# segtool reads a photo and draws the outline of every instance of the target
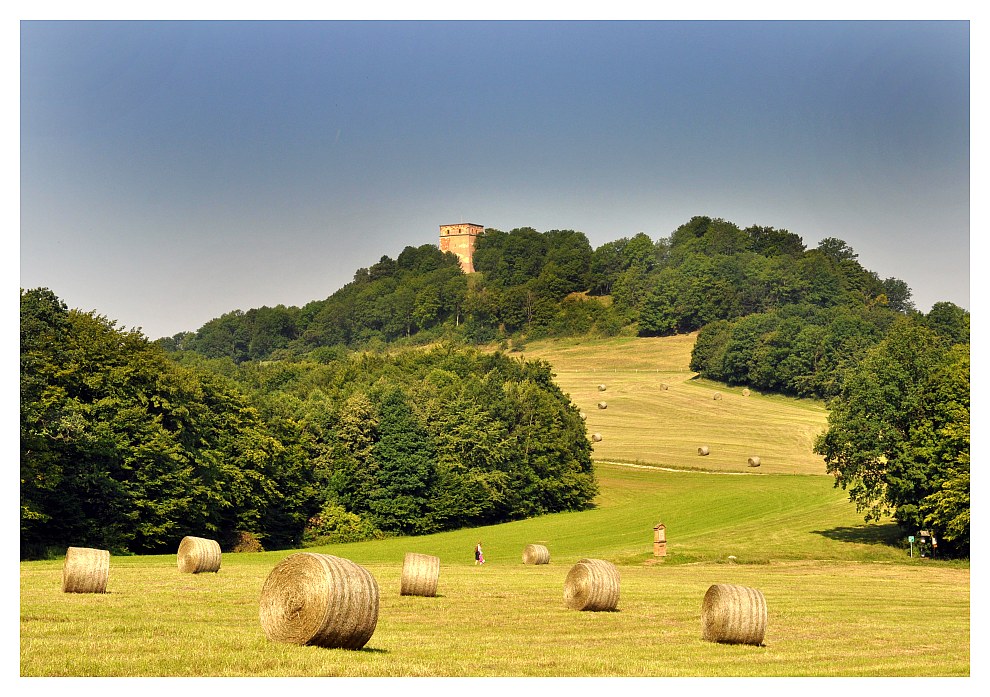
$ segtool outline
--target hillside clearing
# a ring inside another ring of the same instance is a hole
[[[743,387],[730,387],[700,379],[688,367],[696,333],[671,337],[536,341],[529,343],[522,355],[527,359],[542,359],[552,364],[556,382],[586,416],[587,432],[602,434],[602,441],[593,444],[594,459],[661,465],[681,469],[748,471],[748,457],[759,456],[761,473],[826,474],[823,458],[812,451],[815,437],[825,429],[828,415],[821,401],[763,395],[753,390],[743,397]],[[710,455],[700,458],[697,449],[705,444],[710,447]],[[605,410],[596,407],[601,400],[607,403]],[[712,399],[717,391],[722,399]]]

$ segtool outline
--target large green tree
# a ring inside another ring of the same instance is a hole
[[[890,513],[907,532],[928,527],[960,553],[969,553],[969,345],[949,346],[937,335],[906,316],[895,322],[884,340],[866,352],[862,362],[846,371],[839,396],[829,403],[828,429],[816,441],[816,451],[824,456],[828,472],[836,476],[836,485],[848,489],[850,498],[869,521]]]

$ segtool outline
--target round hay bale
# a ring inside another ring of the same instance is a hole
[[[698,455],[701,456],[706,456],[710,454],[710,450],[709,446],[702,446],[698,448]]]
[[[583,412],[579,412],[579,416],[582,421],[586,421],[587,417],[586,413]]]
[[[659,390],[665,391],[669,389],[667,384],[665,383],[660,383],[659,388],[661,389]]]
[[[592,434],[592,441],[595,442],[601,442],[602,440],[602,435],[599,433],[596,433]]]
[[[756,456],[748,457],[748,465],[751,467],[758,467],[761,465],[761,461],[760,457]]]
[[[564,593],[564,603],[568,608],[585,611],[608,611],[615,610],[618,604],[620,582],[618,570],[611,562],[598,559],[582,559],[572,567],[565,578]]]
[[[409,595],[429,597],[435,597],[437,589],[440,566],[440,557],[423,554],[407,552],[404,558],[400,587],[400,595]]]
[[[704,640],[723,643],[734,643],[762,645],[767,625],[767,608],[765,599],[761,591],[740,585],[728,584],[717,584],[710,587],[704,597],[702,607],[702,636]]]
[[[185,573],[218,572],[221,564],[221,551],[219,543],[215,540],[190,536],[186,536],[181,540],[177,554],[177,563],[179,571]]]
[[[607,403],[603,401],[597,404],[598,409],[599,409],[603,410],[607,408]]]
[[[748,396],[750,395],[750,391],[748,388],[744,388],[742,391],[742,396]]]
[[[722,396],[720,392],[715,392],[713,395],[713,400],[721,400]]]
[[[63,566],[63,575],[62,590],[66,593],[105,593],[109,575],[110,555],[109,551],[100,549],[75,547],[68,547]]]
[[[545,545],[529,544],[524,549],[522,555],[522,560],[524,564],[534,564],[532,565],[548,564],[550,560],[550,554],[548,549]]]
[[[602,392],[606,391],[606,385],[604,384],[599,384],[598,387],[598,391]]]
[[[334,648],[358,649],[364,646],[373,634],[377,623],[379,607],[379,587],[370,572],[352,561],[330,555],[303,552],[289,555],[271,571],[262,588],[259,613],[260,622],[268,639],[278,642]]]

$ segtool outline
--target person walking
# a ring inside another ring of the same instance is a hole
[[[481,543],[481,541],[479,541],[476,546],[474,551],[475,557],[475,561],[476,565],[484,563],[483,553]]]

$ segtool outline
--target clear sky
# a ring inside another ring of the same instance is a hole
[[[907,281],[920,311],[943,299],[970,308],[970,26],[966,21],[824,22],[741,21],[500,22],[159,22],[27,21],[20,24],[20,286],[50,288],[71,307],[95,311],[155,338],[194,329],[227,311],[324,299],[385,254],[395,258],[406,245],[436,244],[440,223],[472,222],[495,228],[575,229],[586,233],[593,247],[643,231],[656,241],[696,214],[788,229],[813,247],[824,237],[839,237],[851,245],[866,268]]]

